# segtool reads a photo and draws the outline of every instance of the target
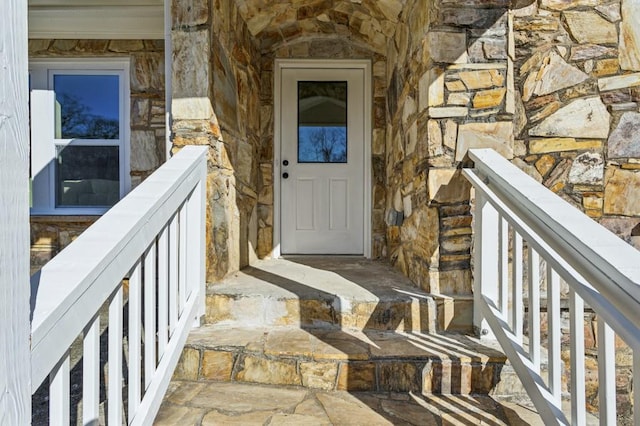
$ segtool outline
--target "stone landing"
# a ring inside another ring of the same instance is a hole
[[[303,256],[284,259],[259,261],[218,283],[208,285],[206,323],[230,326],[270,326],[325,327],[345,329],[401,330],[410,331],[435,332],[438,327],[435,301],[430,295],[418,289],[406,278],[386,264],[355,257]]]

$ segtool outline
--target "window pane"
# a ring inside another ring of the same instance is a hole
[[[347,82],[323,82],[301,81],[298,84],[298,163],[310,162],[317,163],[347,163]]]
[[[119,139],[119,75],[68,75],[56,74],[54,78],[54,90],[56,94],[56,121],[55,138],[60,139]]]
[[[119,165],[119,147],[115,146],[57,146],[56,180],[56,207],[99,206],[112,206],[120,199]]]

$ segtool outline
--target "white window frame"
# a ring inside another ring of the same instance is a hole
[[[120,198],[124,197],[131,187],[130,168],[130,64],[129,58],[79,59],[59,58],[61,59],[31,59],[29,65],[31,92],[31,156],[32,200],[31,215],[101,215],[111,207],[56,207],[55,196],[55,171],[56,147],[72,145],[81,146],[119,146],[119,162]],[[118,75],[120,84],[119,91],[120,112],[119,123],[119,138],[114,140],[98,140],[82,139],[74,143],[69,139],[55,139],[55,94],[53,90],[53,78],[55,74],[102,75]]]

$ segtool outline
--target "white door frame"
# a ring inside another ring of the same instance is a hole
[[[275,59],[274,86],[274,132],[273,155],[273,193],[274,199],[273,210],[273,255],[276,259],[281,256],[281,135],[282,128],[281,117],[281,104],[282,70],[288,68],[319,69],[362,69],[364,73],[364,147],[363,151],[364,159],[364,177],[363,182],[364,188],[364,215],[363,219],[364,257],[371,258],[372,237],[371,232],[371,196],[372,192],[371,161],[372,107],[371,66],[370,60],[286,59]]]

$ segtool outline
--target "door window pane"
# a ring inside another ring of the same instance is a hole
[[[347,163],[347,81],[334,82],[320,81],[298,81],[298,163]]]
[[[96,75],[56,74],[53,81],[56,96],[55,133],[56,139],[105,139],[110,140],[119,138],[120,117],[119,88],[119,75]]]
[[[56,188],[56,207],[99,206],[112,206],[120,199],[119,166],[119,146],[80,146],[68,145],[57,147]]]

